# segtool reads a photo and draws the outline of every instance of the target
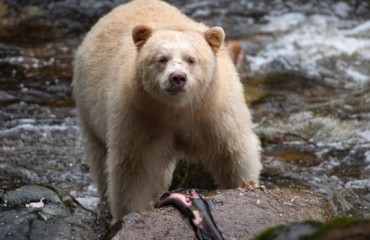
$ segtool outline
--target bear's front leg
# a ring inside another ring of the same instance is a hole
[[[107,152],[106,147],[102,140],[99,139],[91,128],[89,128],[87,123],[81,115],[80,120],[81,129],[83,133],[85,144],[85,151],[87,159],[89,163],[91,174],[97,184],[97,188],[100,199],[101,202],[107,200],[107,195],[106,197],[107,189],[106,158]]]
[[[209,146],[213,146],[210,154],[210,158],[206,159],[202,159],[202,163],[212,176],[219,188],[234,188],[242,186],[245,181],[252,181],[258,184],[259,182],[259,177],[262,167],[260,156],[261,147],[259,139],[253,132],[248,111],[243,111],[243,109],[239,109],[239,112],[223,112],[215,121],[210,123],[213,133],[212,141],[208,142]]]
[[[259,182],[259,176],[262,169],[262,165],[260,161],[259,148],[260,150],[258,138],[253,134],[247,134],[250,135],[232,143],[224,143],[222,147],[219,148],[219,151],[215,151],[213,159],[203,164],[213,177],[218,187],[222,189],[235,188],[242,186],[245,181],[252,181],[258,184]]]
[[[123,153],[113,153],[108,154],[108,198],[110,203],[110,207],[113,218],[113,223],[120,219],[126,214],[130,212],[148,209],[151,205],[151,201],[155,201],[162,194],[167,191],[171,182],[173,171],[175,167],[175,162],[170,160],[166,161],[159,159],[154,156],[147,158],[143,157],[144,154],[129,157]]]

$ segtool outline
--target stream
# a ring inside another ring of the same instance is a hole
[[[239,40],[252,70],[244,81],[246,97],[254,118],[255,129],[262,141],[264,171],[261,178],[263,184],[269,187],[301,188],[325,194],[338,214],[370,217],[370,2],[358,0],[344,1],[325,0],[289,1],[280,0],[200,1],[191,0],[181,1],[172,0],[184,13],[211,26],[218,25],[224,28],[228,39]],[[89,166],[84,158],[83,147],[71,86],[73,54],[86,32],[101,16],[123,1],[71,0],[44,1],[40,0],[0,0],[0,184],[3,188],[17,184],[51,184],[77,198],[95,199],[97,195],[96,188],[89,175]]]

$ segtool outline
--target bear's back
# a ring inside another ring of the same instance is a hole
[[[111,59],[111,56],[114,55],[118,48],[117,47],[121,42],[123,37],[127,37],[130,38],[126,44],[130,44],[134,48],[131,36],[132,27],[138,24],[142,24],[151,26],[155,29],[193,30],[203,32],[209,28],[204,25],[194,21],[189,18],[174,7],[164,2],[157,0],[135,0],[135,1],[125,4],[119,6],[106,15],[102,17],[87,35],[80,47],[81,50],[85,45],[88,46],[87,51],[93,52],[95,56],[101,53],[102,57],[94,57],[98,59]]]

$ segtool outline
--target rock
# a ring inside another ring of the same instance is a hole
[[[34,185],[28,185],[9,190],[4,190],[0,194],[0,239],[97,239],[98,233],[93,231],[100,228],[95,224],[99,222],[94,214],[81,207],[78,202],[67,196],[63,197],[54,189],[42,186]],[[32,202],[38,202],[43,198],[44,207],[39,208],[27,208],[26,205]]]
[[[44,187],[35,185],[33,186],[23,186],[18,188],[14,190],[4,192],[1,197],[1,209],[4,210],[21,208],[25,207],[25,204],[29,203],[36,200],[41,200],[39,199],[44,198],[44,202],[51,204],[62,204],[61,200],[57,194],[51,189]]]
[[[305,220],[325,221],[332,217],[332,212],[326,200],[320,195],[305,190],[277,188],[269,190],[266,192],[260,190],[252,191],[246,191],[244,189],[220,191],[206,196],[211,206],[213,216],[225,239],[249,239],[267,227],[278,224],[286,223],[299,222]],[[132,213],[124,217],[122,228],[113,239],[115,240],[130,239],[171,239],[181,237],[181,239],[195,239],[195,234],[191,227],[176,209],[169,207],[138,213]]]
[[[77,201],[83,206],[87,209],[91,210],[92,211],[96,211],[97,209],[97,207],[99,203],[99,198],[95,197],[87,197],[85,198],[76,198]]]
[[[280,239],[289,240],[310,239],[334,240],[349,239],[365,240],[370,238],[370,219],[361,219],[346,217],[338,217],[326,223],[322,224],[318,222],[306,222],[293,224],[285,226],[281,225],[268,229],[257,236],[255,240],[276,240]]]

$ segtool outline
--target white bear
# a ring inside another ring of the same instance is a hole
[[[252,129],[251,115],[245,102],[242,86],[235,68],[224,45],[225,34],[222,28],[218,27],[211,28],[191,20],[174,7],[164,2],[156,0],[136,0],[116,8],[99,20],[87,35],[76,53],[73,81],[75,99],[86,144],[86,153],[90,163],[92,175],[96,181],[101,200],[109,200],[114,222],[127,213],[148,208],[151,202],[168,190],[177,159],[183,158],[189,161],[200,162],[211,175],[219,188],[233,188],[241,186],[245,181],[253,181],[257,183],[262,166],[260,159],[260,143]]]

